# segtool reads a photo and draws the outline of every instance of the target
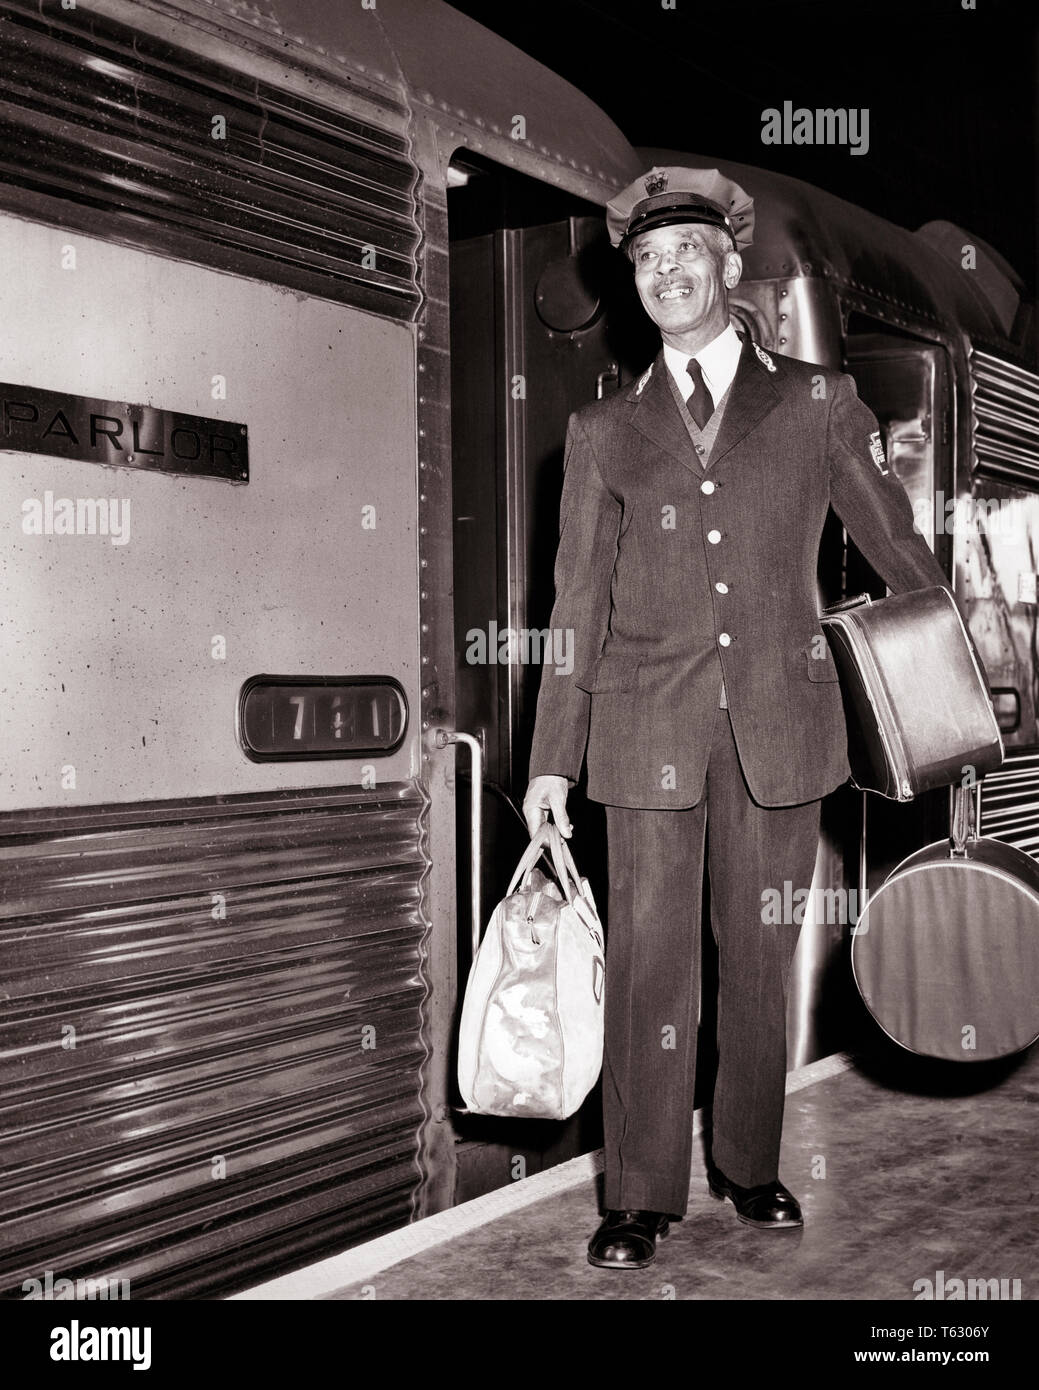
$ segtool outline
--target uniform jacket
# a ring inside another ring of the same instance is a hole
[[[722,677],[743,772],[754,799],[764,806],[793,805],[822,797],[849,778],[845,723],[837,673],[817,615],[817,563],[822,528],[831,505],[868,561],[894,592],[949,583],[914,524],[909,498],[883,457],[876,418],[858,398],[852,377],[780,355],[767,355],[745,340],[720,430],[704,471],[669,387],[662,351],[641,383],[571,415],[568,427],[551,627],[571,634],[572,667],[545,665],[539,695],[529,775],[557,774],[576,784],[586,756],[590,798],[618,806],[679,809],[698,802],[703,786]]]

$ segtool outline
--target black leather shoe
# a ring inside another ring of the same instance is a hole
[[[793,1229],[804,1225],[802,1211],[797,1201],[779,1180],[751,1187],[741,1187],[730,1180],[717,1167],[708,1168],[708,1182],[712,1194],[719,1199],[730,1198],[735,1206],[738,1219],[746,1224],[767,1229]]]
[[[669,1225],[666,1215],[657,1212],[638,1209],[624,1210],[609,1210],[590,1242],[588,1248],[588,1260],[593,1265],[604,1268],[641,1269],[651,1264],[656,1258],[655,1239],[667,1237]]]

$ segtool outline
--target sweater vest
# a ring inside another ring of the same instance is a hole
[[[731,392],[731,383],[717,403],[711,416],[702,430],[693,418],[672,374],[665,364],[664,368],[671,391],[690,439],[691,449],[702,471],[706,471]],[[719,699],[719,708],[727,708],[726,691],[722,680]]]

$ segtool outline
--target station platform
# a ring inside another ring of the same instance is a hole
[[[834,1054],[788,1075],[781,1177],[802,1203],[806,1226],[793,1231],[763,1231],[739,1223],[731,1203],[713,1198],[706,1187],[702,1113],[697,1111],[689,1212],[658,1245],[657,1262],[643,1271],[607,1271],[587,1264],[586,1244],[599,1221],[601,1153],[589,1154],[234,1296],[234,1300],[785,1300],[911,1300],[956,1297],[952,1280],[1001,1281],[974,1286],[976,1298],[1035,1299],[1039,1290],[1039,1181],[1036,1176],[1039,1147],[1039,1046],[997,1063],[934,1063],[885,1044],[867,1055]]]

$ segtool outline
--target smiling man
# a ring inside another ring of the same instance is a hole
[[[908,497],[883,458],[876,421],[845,375],[741,343],[729,322],[728,295],[742,275],[741,249],[751,245],[754,206],[743,190],[714,170],[655,169],[622,192],[606,209],[611,240],[630,258],[641,303],[662,334],[662,352],[634,387],[581,410],[569,420],[551,628],[573,631],[573,673],[563,678],[547,667],[541,685],[524,810],[531,835],[549,814],[567,836],[566,797],[587,761],[588,796],[606,805],[609,885],[603,1088],[606,1215],[587,1248],[590,1263],[609,1269],[649,1265],[670,1218],[685,1214],[689,1186],[700,973],[700,913],[705,856],[711,884],[711,924],[719,952],[718,1054],[708,1173],[710,1191],[732,1201],[741,1222],[772,1231],[802,1226],[800,1205],[778,1176],[785,1083],[787,981],[800,926],[761,912],[766,890],[811,888],[822,798],[850,775],[838,678],[817,616],[816,577],[819,540],[831,505],[866,558],[895,593],[947,582],[914,524]]]

